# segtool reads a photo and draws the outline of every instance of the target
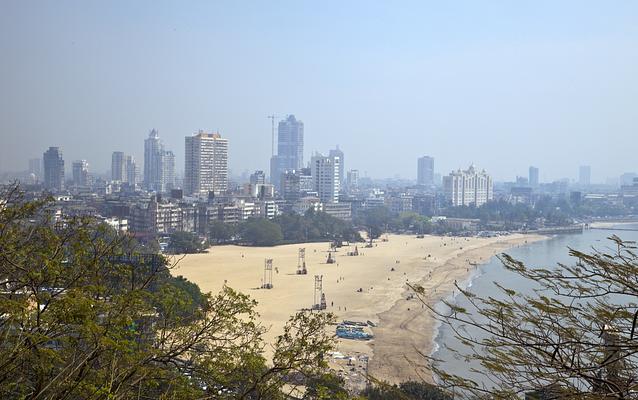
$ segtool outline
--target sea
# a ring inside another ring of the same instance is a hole
[[[608,238],[614,234],[624,240],[638,242],[638,231],[613,230],[614,228],[625,229],[638,229],[638,224],[621,224],[612,226],[611,229],[585,229],[582,234],[564,234],[552,236],[548,239],[526,244],[507,250],[506,253],[523,262],[526,266],[551,268],[555,267],[558,263],[573,264],[575,259],[569,256],[569,248],[585,252],[591,252],[595,249],[602,251],[615,251],[615,245]],[[474,293],[482,297],[492,296],[499,298],[499,291],[494,282],[498,282],[502,286],[524,293],[532,293],[534,283],[527,280],[512,272],[506,270],[497,257],[492,257],[487,263],[480,265],[472,276],[462,285],[467,287]],[[439,367],[446,371],[489,385],[482,376],[472,372],[473,365],[467,362],[464,358],[454,354],[448,348],[459,350],[463,348],[449,326],[438,324],[432,356],[440,360]],[[457,293],[451,296],[446,300],[466,308],[471,308],[467,300]],[[445,310],[444,304],[438,304],[437,308],[440,312]]]

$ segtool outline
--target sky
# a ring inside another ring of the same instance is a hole
[[[326,153],[338,144],[345,154],[345,169],[358,169],[362,176],[416,178],[417,156],[434,156],[436,172],[444,174],[472,163],[490,172],[496,180],[514,180],[517,175],[526,176],[529,165],[539,166],[541,181],[578,177],[578,165],[591,165],[593,182],[638,169],[638,2],[634,1],[321,1],[54,1],[4,0],[0,4],[0,171],[26,170],[29,159],[39,157],[50,146],[60,146],[69,170],[72,160],[86,159],[97,174],[109,170],[112,151],[124,151],[143,163],[143,141],[155,127],[167,148],[175,152],[178,172],[184,169],[184,137],[201,129],[219,132],[229,140],[229,163],[233,173],[269,168],[271,124],[267,116],[293,114],[305,123],[305,160],[315,151]]]

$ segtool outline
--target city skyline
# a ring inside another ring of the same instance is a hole
[[[269,168],[270,122],[266,115],[293,113],[306,122],[305,160],[314,152],[338,143],[348,157],[348,168],[357,168],[362,176],[415,178],[414,159],[425,152],[436,158],[438,171],[448,171],[471,161],[491,170],[496,181],[526,175],[528,166],[539,164],[541,182],[576,177],[579,164],[592,165],[592,183],[636,170],[630,146],[618,146],[636,135],[634,95],[638,89],[638,53],[637,3],[620,2],[611,7],[591,2],[537,2],[532,5],[427,4],[413,3],[400,8],[382,4],[374,5],[327,3],[321,6],[290,3],[273,6],[260,3],[250,7],[225,2],[196,4],[195,10],[145,2],[87,6],[72,2],[33,5],[27,1],[7,3],[0,18],[0,49],[5,56],[0,72],[1,98],[0,131],[5,144],[0,150],[0,171],[26,170],[25,161],[38,156],[50,145],[62,148],[68,160],[87,159],[96,174],[109,170],[109,152],[121,149],[141,161],[144,155],[136,143],[153,125],[161,130],[166,147],[174,149],[179,172],[183,158],[183,136],[201,127],[220,132],[233,143],[229,168],[236,173]],[[290,24],[271,24],[268,17],[285,18]],[[225,15],[223,21],[208,23],[214,15]],[[379,156],[387,160],[383,165],[372,161]],[[392,137],[393,146],[387,146],[384,137]]]

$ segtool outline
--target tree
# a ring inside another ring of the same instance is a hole
[[[0,362],[0,398],[7,399],[149,399],[153,398],[174,399],[284,399],[283,389],[291,374],[310,376],[325,370],[323,355],[332,348],[334,339],[326,334],[324,327],[335,319],[331,314],[303,311],[293,316],[276,342],[272,362],[263,357],[265,328],[258,321],[254,300],[227,287],[217,294],[204,294],[193,284],[182,278],[171,278],[169,260],[159,255],[140,253],[137,244],[128,236],[88,218],[70,218],[55,222],[47,211],[48,201],[28,202],[15,186],[0,191]]]
[[[195,234],[188,232],[176,232],[171,234],[168,249],[168,251],[174,254],[182,254],[199,253],[206,249],[206,244]]]
[[[499,285],[501,296],[479,297],[469,291],[459,289],[471,306],[469,310],[447,302],[450,313],[433,312],[453,330],[464,348],[448,349],[469,362],[477,363],[483,382],[494,382],[492,386],[446,372],[438,361],[434,359],[433,370],[448,386],[460,389],[463,395],[494,399],[516,399],[522,392],[543,391],[548,398],[573,399],[635,399],[638,388],[638,342],[637,338],[638,300],[638,260],[635,244],[614,236],[610,238],[614,246],[613,252],[594,251],[588,254],[573,250],[568,251],[575,261],[572,265],[559,264],[555,269],[531,268],[505,254],[500,256],[505,268],[537,283],[539,287],[530,294],[519,293]],[[423,293],[423,288],[415,287],[416,293]]]
[[[233,238],[236,233],[236,230],[234,225],[223,223],[225,222],[215,220],[210,223],[209,230],[209,238],[211,242],[222,243],[228,242]]]
[[[367,400],[393,400],[397,399],[402,400],[452,400],[452,396],[448,395],[443,391],[435,386],[427,383],[421,382],[408,381],[402,383],[398,386],[394,385],[392,386],[385,384],[379,384],[375,387],[370,387],[363,391],[363,394]]]
[[[239,229],[243,241],[254,246],[272,246],[277,244],[283,240],[283,235],[280,226],[273,222],[262,218],[251,218],[242,224]]]
[[[362,217],[360,221],[361,225],[365,226],[372,239],[380,237],[382,233],[388,229],[388,225],[392,220],[392,216],[390,210],[386,207],[377,207],[372,209],[366,210],[362,213]]]

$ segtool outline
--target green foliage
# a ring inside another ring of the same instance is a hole
[[[352,223],[334,217],[324,212],[316,212],[311,208],[303,216],[296,214],[286,214],[276,217],[274,222],[280,225],[284,236],[284,240],[288,242],[302,242],[323,240],[328,241],[345,241],[354,242],[362,240],[359,234],[354,228]]]
[[[227,224],[221,221],[214,220],[210,222],[209,229],[209,238],[211,242],[220,243],[225,243],[230,241],[236,235],[237,231],[236,227],[231,224]]]
[[[205,250],[207,246],[197,235],[189,232],[176,232],[171,234],[168,249],[169,252],[175,254],[182,254],[199,253]]]
[[[333,340],[325,331],[325,325],[333,321],[331,314],[303,312],[293,316],[276,342],[272,363],[263,358],[265,328],[259,324],[254,300],[227,287],[217,294],[202,294],[196,286],[183,278],[170,276],[168,260],[160,256],[140,254],[138,245],[128,237],[88,219],[68,219],[54,225],[44,210],[46,203],[25,202],[16,187],[10,187],[0,195],[0,229],[0,399],[127,399],[131,398],[186,399],[212,398],[219,399],[284,399],[283,388],[292,373],[307,376],[325,373],[323,355],[332,348]]]
[[[404,400],[452,400],[452,396],[433,385],[427,383],[421,382],[408,381],[403,383],[398,386],[380,385],[368,388],[362,393],[367,400],[393,400],[397,399]]]
[[[390,228],[393,221],[393,215],[387,207],[376,207],[376,208],[365,210],[360,214],[357,220],[358,224],[365,227],[369,235],[373,240],[379,237]]]
[[[262,218],[251,218],[240,225],[239,230],[242,240],[246,243],[255,246],[272,246],[282,242],[283,236],[280,226],[273,222]]]
[[[306,391],[303,398],[305,400],[331,400],[333,399],[342,400],[351,399],[347,391],[344,387],[345,382],[344,379],[331,373],[327,373],[309,377],[306,382]]]

